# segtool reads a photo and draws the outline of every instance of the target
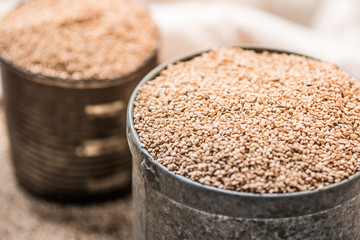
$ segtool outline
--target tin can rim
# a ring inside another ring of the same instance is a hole
[[[133,119],[134,102],[140,88],[146,83],[154,79],[162,70],[166,69],[168,65],[181,61],[187,61],[204,53],[222,47],[230,47],[228,46],[217,46],[217,47],[205,49],[198,51],[187,53],[171,59],[161,64],[150,72],[142,79],[134,90],[129,100],[127,111],[127,124],[128,138],[131,138],[137,150],[149,159],[151,163],[164,173],[172,177],[183,184],[192,185],[202,189],[232,196],[237,197],[265,198],[270,199],[302,197],[322,193],[332,192],[356,180],[360,182],[360,171],[339,182],[325,186],[323,190],[317,190],[319,189],[302,191],[290,193],[264,193],[266,194],[244,192],[222,189],[215,187],[202,184],[172,172],[152,158],[148,151],[141,146],[139,137],[135,129]],[[292,51],[285,50],[265,47],[249,46],[229,46],[240,48],[247,50],[252,50],[256,52],[264,52],[264,51],[280,53],[293,54],[319,60],[319,59]]]

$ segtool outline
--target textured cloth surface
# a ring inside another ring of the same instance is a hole
[[[165,60],[186,52],[222,45],[254,45],[272,48],[276,48],[298,52],[319,58],[326,61],[332,62],[360,77],[360,69],[357,65],[360,61],[360,0],[346,0],[342,1],[334,0],[209,0],[141,0],[148,4],[151,13],[159,27],[162,41],[160,52],[161,60]]]
[[[0,181],[2,185],[0,189],[0,240],[115,240],[130,239],[131,231],[131,201],[130,196],[111,202],[81,206],[63,206],[58,204],[46,202],[28,195],[25,191],[18,186],[13,175],[8,149],[8,142],[5,128],[3,111],[1,107],[0,112]]]

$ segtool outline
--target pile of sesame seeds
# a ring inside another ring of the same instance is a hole
[[[350,76],[332,64],[296,55],[264,52],[260,53],[238,48],[220,48],[205,53],[191,60],[170,65],[155,78],[141,87],[134,103],[134,125],[140,138],[142,147],[146,149],[154,159],[175,173],[204,184],[230,190],[258,193],[288,193],[307,190],[322,189],[326,186],[340,181],[360,171],[360,84]]]
[[[29,0],[22,3],[5,17],[0,23],[0,52],[2,57],[34,73],[66,79],[102,79],[117,78],[135,70],[153,55],[157,47],[158,37],[157,28],[145,8],[128,0],[83,0],[79,1],[69,0]]]

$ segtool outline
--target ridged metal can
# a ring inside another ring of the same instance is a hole
[[[2,80],[4,105],[10,142],[10,150],[17,179],[21,186],[35,194],[49,199],[73,202],[93,201],[107,199],[124,192],[129,192],[131,184],[131,158],[126,139],[126,107],[131,93],[140,80],[152,69],[157,65],[157,48],[148,59],[134,71],[115,79],[70,80],[44,76],[32,73],[5,59],[1,59]]]
[[[360,239],[360,172],[340,182],[328,186],[321,190],[304,191],[300,192],[279,194],[264,194],[248,193],[226,190],[204,185],[175,174],[153,159],[145,149],[141,147],[139,137],[134,127],[133,117],[134,103],[139,89],[147,82],[153,79],[170,64],[192,59],[205,51],[203,51],[173,59],[157,67],[144,78],[136,88],[129,101],[127,117],[127,136],[133,159],[133,184],[133,232],[135,240],[180,239],[220,239],[224,240],[243,239],[315,239]],[[243,48],[261,52],[265,51],[283,53],[291,53],[284,51],[260,48]]]

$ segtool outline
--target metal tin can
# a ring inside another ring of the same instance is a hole
[[[147,82],[153,79],[170,64],[190,60],[204,51],[179,57],[161,65],[148,74],[140,83],[133,93],[128,105],[127,126],[127,136],[133,159],[133,213],[134,223],[133,232],[135,240],[146,239],[198,239],[294,239],[360,239],[360,176],[359,172],[345,180],[326,187],[322,191],[318,190],[279,194],[259,194],[230,191],[204,185],[175,174],[154,160],[146,150],[142,148],[133,121],[133,105],[139,88]],[[260,52],[264,51],[284,53],[291,53],[286,51],[258,48],[244,48]]]
[[[131,93],[140,80],[152,69],[157,65],[157,48],[146,61],[134,71],[115,79],[94,80],[72,80],[49,77],[31,73],[7,60],[1,59],[2,78],[4,102],[12,158],[16,176],[19,183],[29,191],[39,196],[55,200],[77,202],[100,200],[107,199],[124,192],[129,192],[131,184],[131,158],[126,139],[126,107]]]

